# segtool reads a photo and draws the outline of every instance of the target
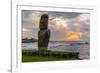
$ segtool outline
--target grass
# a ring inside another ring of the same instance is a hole
[[[79,52],[73,52],[75,53],[71,52],[67,52],[57,51],[52,51],[40,52],[36,50],[22,50],[22,62],[37,62],[50,61],[56,61],[69,60],[79,60],[79,58],[73,57],[69,57],[63,56],[69,54],[75,54]]]
[[[49,61],[55,61],[68,60],[77,60],[79,59],[73,58],[63,58],[51,57],[46,57],[34,56],[23,56],[22,58],[22,62],[36,62]]]

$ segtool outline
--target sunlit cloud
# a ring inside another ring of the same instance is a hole
[[[79,32],[72,32],[68,33],[65,37],[65,40],[70,41],[77,41],[81,40],[81,38],[83,34],[84,33],[77,31]]]
[[[29,30],[25,28],[22,28],[23,33],[24,32],[28,32]]]
[[[24,38],[28,37],[28,34],[29,30],[23,27],[22,30],[22,37]]]
[[[82,21],[86,21],[90,19],[90,14],[82,14],[79,16],[79,20]]]
[[[51,21],[53,25],[52,27],[54,27],[55,29],[59,29],[58,30],[62,28],[67,29],[68,27],[69,20],[68,19],[60,18],[61,17],[57,18],[57,17],[52,20]],[[55,28],[55,27],[56,27],[57,28]]]

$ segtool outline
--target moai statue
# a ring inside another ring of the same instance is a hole
[[[38,33],[38,47],[39,51],[44,51],[48,49],[48,45],[50,37],[50,30],[48,28],[48,15],[46,14],[44,14],[41,16],[39,28],[40,29]]]

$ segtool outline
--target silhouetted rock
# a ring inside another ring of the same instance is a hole
[[[38,33],[38,46],[39,50],[43,50],[41,51],[47,50],[48,46],[48,44],[50,36],[50,30],[48,28],[48,16],[49,15],[45,14],[41,16],[40,23],[39,29],[40,27],[40,29]]]

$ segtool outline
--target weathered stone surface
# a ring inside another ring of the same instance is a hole
[[[40,27],[39,25],[40,30],[48,29],[48,16],[49,15],[45,14],[41,16],[40,23]]]
[[[44,50],[42,51],[47,50],[48,46],[48,44],[50,37],[50,30],[48,28],[48,16],[49,15],[45,14],[41,16],[40,23],[40,27],[39,25],[40,29],[38,33],[38,46],[39,50]]]

